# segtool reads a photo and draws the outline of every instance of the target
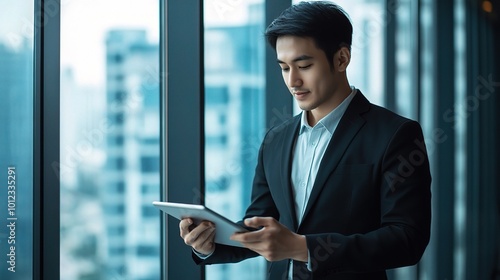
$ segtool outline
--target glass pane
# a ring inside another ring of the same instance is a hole
[[[205,201],[207,206],[223,214],[234,221],[240,220],[250,202],[250,196],[254,170],[258,151],[264,132],[264,91],[265,87],[264,66],[264,1],[231,1],[207,0],[204,5],[205,41],[205,149],[206,196]],[[236,264],[224,264],[205,267],[207,279],[246,279],[251,280],[264,279],[266,263],[262,256]]]
[[[33,90],[33,58],[34,1],[24,0],[22,1],[0,1],[0,8],[0,257],[0,279],[7,279],[18,280],[32,279],[33,267],[33,209],[32,205],[33,199]]]
[[[454,238],[455,244],[453,258],[454,256],[454,275],[457,280],[462,280],[466,279],[466,253],[471,253],[466,251],[467,213],[467,192],[467,176],[468,172],[467,167],[467,130],[468,130],[466,117],[460,117],[454,119],[455,123],[454,129],[455,133],[455,176],[454,180],[455,190],[454,205],[455,203],[454,216],[455,233]],[[467,56],[466,26],[466,0],[454,0],[454,12],[455,62],[455,100],[464,102],[467,98],[467,73],[466,60],[463,58]],[[457,104],[456,107],[467,108]]]
[[[62,2],[61,35],[61,257],[61,279],[160,279],[160,214],[150,203],[160,198],[159,177],[159,60],[159,2],[155,0],[134,1],[130,0],[117,0],[97,1],[76,0]]]
[[[394,15],[396,22],[396,58],[396,75],[395,79],[396,91],[396,112],[406,117],[413,119],[417,119],[418,97],[416,81],[417,68],[418,62],[414,59],[416,51],[418,37],[416,24],[418,24],[416,17],[419,14],[414,10],[418,8],[415,1],[413,3],[409,0],[400,0],[397,5],[397,9]]]

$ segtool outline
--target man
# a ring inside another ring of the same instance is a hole
[[[349,85],[346,74],[351,56],[352,26],[347,16],[339,6],[328,2],[302,2],[289,8],[270,24],[266,31],[267,40],[275,50],[284,80],[303,112],[296,117],[268,130],[260,149],[252,190],[252,200],[244,218],[244,225],[259,229],[253,232],[233,234],[232,239],[240,242],[247,248],[238,248],[214,243],[214,224],[204,222],[193,228],[190,218],[180,221],[180,233],[186,244],[193,248],[193,257],[198,264],[236,262],[259,255],[270,261],[268,279],[386,279],[386,269],[416,264],[420,259],[428,243],[430,234],[431,204],[429,164],[420,126],[417,122],[402,117],[370,103],[359,90]]]

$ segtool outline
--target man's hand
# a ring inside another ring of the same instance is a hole
[[[266,258],[269,261],[277,261],[285,259],[293,259],[298,261],[307,262],[308,260],[308,251],[305,236],[299,235],[291,231],[287,228],[271,217],[254,217],[245,220],[245,226],[256,228],[262,228],[256,231],[241,233],[236,233],[231,236],[231,239],[242,243],[245,247],[254,251]]]
[[[201,222],[199,225],[195,226],[194,227],[192,219],[188,218],[186,219],[182,219],[179,224],[180,230],[180,235],[184,242],[198,252],[205,255],[209,255],[214,252],[215,248],[214,242],[215,232],[215,226],[213,223],[206,221]]]

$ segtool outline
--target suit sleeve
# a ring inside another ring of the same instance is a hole
[[[312,234],[306,236],[313,273],[318,276],[338,272],[369,272],[416,264],[420,259],[429,241],[430,235],[431,207],[431,196],[430,189],[431,179],[427,154],[425,148],[422,132],[419,124],[413,121],[407,121],[398,128],[392,137],[385,151],[382,160],[378,186],[373,186],[380,188],[380,202],[381,208],[380,225],[378,229],[362,234],[344,235],[336,233]]]

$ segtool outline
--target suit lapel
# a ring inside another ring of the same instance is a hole
[[[306,219],[309,212],[323,189],[329,176],[336,168],[339,162],[353,139],[366,121],[359,115],[369,110],[369,101],[358,91],[344,114],[335,131],[322,159],[313,187],[306,209],[303,216],[302,220]],[[338,187],[336,186],[328,186],[331,187]]]
[[[290,217],[293,222],[293,229],[295,230],[298,224],[297,221],[292,188],[291,177],[292,159],[294,144],[296,140],[300,123],[300,115],[295,117],[292,124],[288,125],[284,134],[282,156],[281,164],[280,169],[281,173],[280,175],[282,179],[283,183],[283,195],[285,202],[288,207]]]

